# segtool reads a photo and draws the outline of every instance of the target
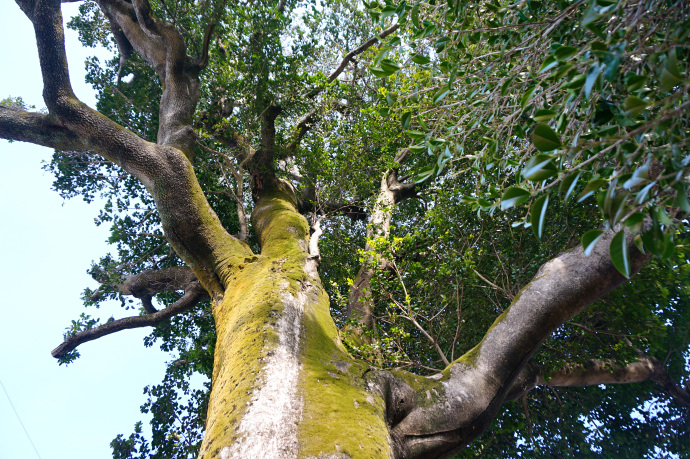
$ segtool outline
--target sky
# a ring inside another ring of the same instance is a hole
[[[111,458],[109,443],[118,434],[130,435],[137,420],[149,421],[138,409],[145,400],[143,386],[160,383],[165,371],[165,361],[172,359],[157,348],[145,348],[142,341],[151,329],[127,330],[79,346],[82,357],[67,367],[59,365],[49,352],[61,342],[64,329],[84,311],[94,316],[97,310],[85,311],[79,296],[85,287],[96,288],[96,283],[85,273],[92,261],[108,252],[107,227],[95,227],[94,220],[98,213],[98,203],[88,205],[79,198],[66,201],[51,190],[52,176],[41,170],[41,163],[50,160],[52,150],[23,143],[0,141],[0,379],[29,436],[24,431],[4,391],[0,388],[0,459],[82,459]],[[31,24],[13,1],[3,1],[0,7],[0,99],[16,95],[39,108],[44,107],[39,66]],[[93,107],[95,103],[94,92],[84,82],[84,59],[96,51],[81,48],[74,32],[67,31],[67,50],[73,87],[78,97]],[[100,309],[102,317],[122,317],[128,314],[115,302]],[[77,12],[78,3],[63,4],[63,15],[67,17]]]

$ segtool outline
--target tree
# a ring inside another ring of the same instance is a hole
[[[65,196],[108,197],[98,222],[111,224],[111,241],[119,251],[94,264],[90,272],[102,287],[83,296],[88,307],[110,298],[141,299],[140,315],[103,323],[87,315],[75,320],[53,355],[66,364],[75,358],[78,345],[125,328],[156,326],[150,340],[178,353],[162,385],[148,388],[154,427],[151,443],[137,430],[113,441],[114,457],[294,457],[435,457],[514,450],[527,454],[616,450],[631,431],[650,437],[638,446],[641,455],[661,450],[686,454],[688,391],[688,264],[685,247],[688,203],[688,86],[683,76],[690,26],[685,3],[563,2],[552,4],[370,3],[366,10],[348,2],[161,2],[114,0],[85,1],[72,24],[86,45],[102,44],[119,52],[113,63],[89,62],[89,80],[99,92],[98,112],[80,102],[71,91],[58,0],[17,0],[35,29],[48,112],[32,112],[15,96],[0,103],[0,137],[54,147],[55,188]],[[188,378],[195,370],[212,378],[211,392],[190,390]],[[573,435],[533,432],[569,422],[583,425]],[[559,183],[565,200],[546,193]],[[632,385],[609,395],[608,384]],[[556,388],[586,386],[576,395]],[[519,207],[530,201],[530,214],[522,218]],[[647,421],[618,419],[632,412]],[[617,440],[603,443],[599,428]],[[532,225],[538,238],[521,232]]]

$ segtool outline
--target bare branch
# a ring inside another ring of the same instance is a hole
[[[345,55],[336,69],[331,73],[327,79],[328,84],[329,83],[333,82],[345,69],[350,62],[358,55],[362,53],[372,46],[376,44],[379,40],[384,38],[396,31],[400,27],[397,23],[384,31],[376,37],[371,38],[355,49]],[[316,88],[307,94],[307,97],[314,97],[322,91],[322,88]]]
[[[28,142],[64,151],[81,151],[88,150],[90,145],[84,137],[78,135],[60,123],[55,122],[55,118],[45,114],[34,113],[0,105],[0,137],[8,140]]]
[[[141,316],[134,316],[112,321],[91,329],[82,331],[67,337],[63,343],[54,349],[51,353],[53,357],[59,358],[73,350],[79,345],[122,330],[136,328],[155,326],[163,321],[188,310],[196,305],[208,296],[203,288],[200,287],[196,289],[192,289],[185,293],[181,299],[164,309],[155,313]]]
[[[338,66],[327,78],[327,83],[332,83],[345,69],[350,62],[358,55],[362,53],[382,39],[396,31],[400,25],[395,24],[382,32],[379,36],[371,38],[355,49],[346,54],[341,61]],[[286,148],[286,152],[293,152],[311,127],[318,119],[318,113],[321,108],[317,106],[311,110],[299,120],[293,129],[292,139]],[[313,98],[323,91],[323,87],[319,87],[313,89],[305,95],[308,98]]]
[[[641,354],[638,359],[625,365],[621,365],[611,359],[590,359],[583,364],[573,365],[568,365],[557,371],[547,375],[544,370],[534,365],[528,365],[518,376],[508,395],[507,400],[515,399],[525,394],[537,386],[560,387],[575,387],[605,384],[628,384],[649,381],[655,382],[661,386],[665,392],[685,407],[690,407],[690,390],[682,387],[673,380],[665,369],[663,363],[653,357]]]
[[[52,113],[59,114],[76,109],[77,99],[73,92],[69,76],[67,60],[65,49],[64,34],[60,2],[48,0],[17,0],[18,5],[31,21],[34,27],[44,87],[43,92],[43,97],[47,107]]]

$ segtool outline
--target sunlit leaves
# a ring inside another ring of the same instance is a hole
[[[593,229],[595,230],[590,230],[584,233],[581,238],[581,244],[583,248],[585,256],[590,256],[600,238],[604,235],[604,231]]]
[[[530,193],[523,188],[515,186],[506,189],[501,198],[501,202],[500,204],[501,210],[505,210],[515,206],[517,206],[527,201],[530,197]]]

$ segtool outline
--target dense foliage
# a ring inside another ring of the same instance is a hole
[[[309,219],[322,225],[320,277],[331,295],[332,312],[353,355],[386,367],[405,367],[421,374],[435,373],[477,344],[489,327],[545,261],[577,244],[594,245],[603,228],[626,228],[639,234],[639,245],[656,256],[639,275],[559,329],[533,359],[551,371],[597,358],[625,364],[642,352],[662,360],[675,381],[690,385],[690,265],[687,246],[690,86],[687,80],[690,26],[688,2],[653,0],[530,1],[381,3],[286,1],[227,2],[151,1],[156,16],[177,25],[190,49],[200,55],[207,24],[214,23],[208,68],[201,74],[202,94],[194,124],[198,139],[193,166],[207,198],[227,229],[258,246],[247,220],[253,204],[244,157],[259,147],[261,120],[269,106],[280,105],[275,134],[281,175],[309,197]],[[536,389],[506,406],[488,432],[460,456],[516,457],[577,456],[653,457],[690,454],[688,411],[648,382],[627,386]],[[90,272],[102,287],[84,293],[85,306],[98,307],[104,300],[119,298],[126,309],[139,307],[117,288],[128,274],[183,264],[165,239],[151,197],[136,179],[94,154],[57,152],[48,168],[56,174],[55,189],[65,197],[106,198],[97,223],[110,225],[113,251],[94,263]],[[152,438],[146,438],[139,423],[130,437],[118,436],[112,443],[114,457],[195,457],[202,437],[214,349],[214,326],[208,303],[158,326],[144,344],[159,345],[172,355],[163,383],[146,388],[149,400],[141,411],[151,414]],[[118,55],[108,62],[88,61],[89,81],[100,95],[97,110],[149,141],[156,141],[161,88],[154,72],[136,53],[122,59],[104,15],[92,1],[86,0],[70,23],[86,46],[104,46]],[[395,205],[390,235],[367,239],[367,212],[373,208],[381,176],[389,169],[416,185],[416,197]],[[371,281],[377,326],[364,341],[346,325],[347,294],[363,262],[385,259]],[[337,79],[328,77],[344,55],[396,22],[400,28],[354,60]],[[621,273],[630,274],[626,246],[614,243],[610,255]],[[96,326],[99,321],[85,314],[68,329],[68,334]],[[167,292],[156,296],[158,305],[172,304],[181,295]],[[396,163],[396,154],[405,148],[407,157]]]

